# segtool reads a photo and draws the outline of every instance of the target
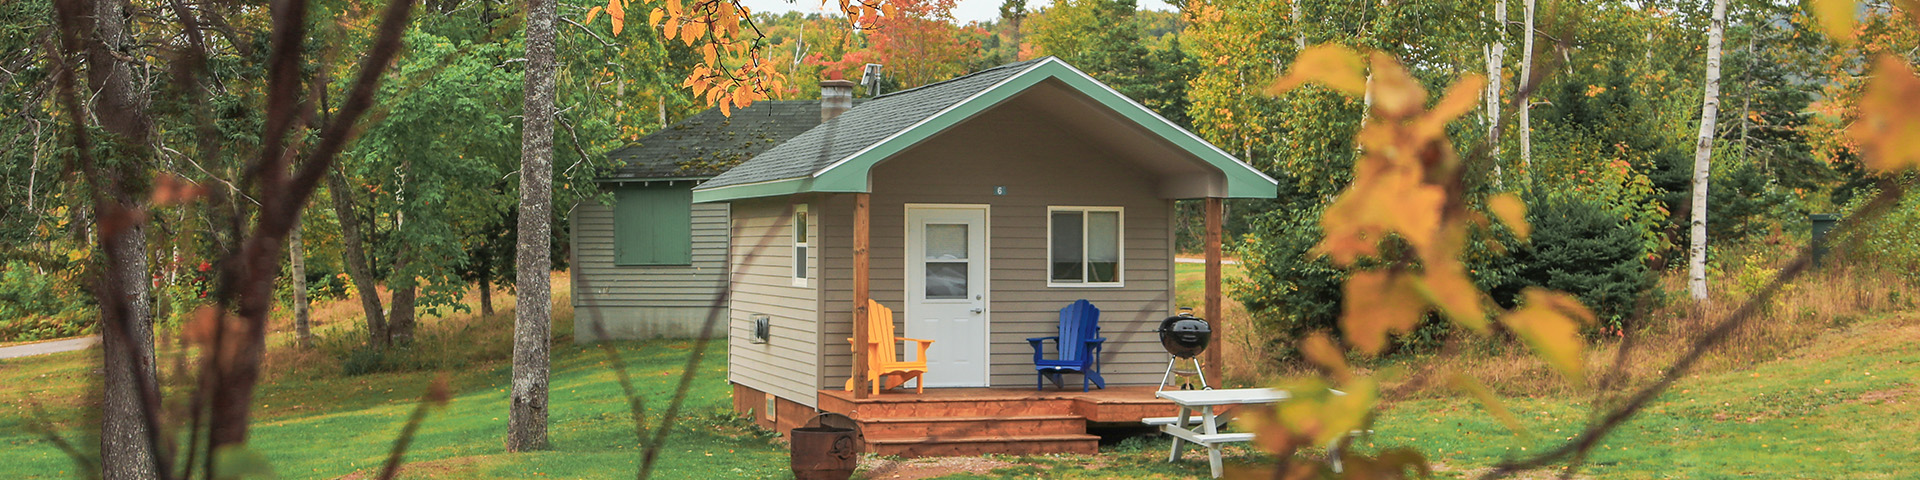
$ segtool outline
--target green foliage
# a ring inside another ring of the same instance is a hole
[[[1192,69],[1176,35],[1156,46],[1149,44],[1146,19],[1163,18],[1137,15],[1137,3],[1133,0],[1060,0],[1034,14],[1023,24],[1031,30],[1028,39],[1033,47],[1032,56],[1054,55],[1179,125],[1189,125],[1186,86],[1192,77]]]
[[[36,271],[34,267],[24,262],[10,261],[0,265],[0,342],[26,341],[67,337],[91,333],[95,327],[93,298],[83,292],[69,273]]]
[[[1872,223],[1858,226],[1858,230],[1848,237],[1829,239],[1835,247],[1833,251],[1842,253],[1852,260],[1882,267],[1890,271],[1901,272],[1911,280],[1920,281],[1920,196],[1909,193],[1883,215]],[[1869,191],[1855,197],[1845,208],[1848,216],[1842,218],[1841,225],[1845,225],[1852,213],[1862,208],[1867,200],[1878,193]],[[1909,185],[1916,184],[1911,177],[1898,180]]]

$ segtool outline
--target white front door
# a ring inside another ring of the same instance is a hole
[[[988,385],[987,264],[988,205],[908,205],[906,211],[906,337],[935,340],[927,354],[928,371],[923,376],[928,387],[983,387]],[[904,350],[909,359],[917,353],[913,350]]]

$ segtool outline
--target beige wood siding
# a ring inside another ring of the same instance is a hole
[[[726,280],[728,206],[724,204],[694,204],[691,209],[691,263],[687,265],[620,266],[614,263],[614,226],[613,209],[596,201],[576,203],[570,215],[573,287],[572,303],[576,309],[575,339],[578,343],[599,340],[594,322],[601,321],[607,336],[617,339],[638,339],[662,337],[686,338],[697,337],[703,322],[723,298]]]
[[[793,279],[793,205],[788,198],[747,200],[733,204],[731,217],[732,259],[729,334],[729,381],[808,406],[816,406],[819,350],[816,316],[818,277],[817,271],[820,232],[818,206],[810,215],[809,228],[813,244],[808,254],[812,280],[805,286],[796,286]],[[754,315],[767,315],[771,321],[770,340],[763,344],[751,343]]]
[[[1168,358],[1153,331],[1172,310],[1172,200],[1157,197],[1156,179],[1074,132],[1054,125],[1015,104],[991,111],[937,136],[873,168],[871,297],[897,310],[903,310],[905,204],[990,204],[990,385],[995,386],[1033,386],[1032,350],[1025,338],[1057,335],[1057,311],[1077,299],[1087,299],[1101,309],[1102,334],[1109,339],[1103,354],[1103,373],[1112,384],[1151,384],[1159,380]],[[1124,287],[1047,287],[1047,218],[1049,206],[1124,206]],[[851,359],[846,343],[851,324],[851,195],[843,194],[826,198],[818,208],[824,228],[823,248],[826,288],[821,300],[822,388],[838,387],[848,378]],[[993,195],[994,185],[1008,188],[1004,196]]]

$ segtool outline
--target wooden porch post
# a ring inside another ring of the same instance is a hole
[[[855,399],[868,399],[870,388],[866,374],[870,361],[867,348],[868,334],[869,270],[870,220],[869,193],[854,193],[853,246],[853,300],[852,318],[854,345],[854,352],[852,360],[852,370]]]
[[[1221,375],[1221,352],[1225,346],[1226,331],[1225,322],[1222,316],[1221,281],[1221,255],[1223,199],[1218,197],[1210,197],[1205,200],[1205,283],[1205,317],[1211,324],[1213,340],[1212,346],[1205,351],[1205,370],[1207,377],[1212,379],[1215,384],[1224,385],[1224,379]]]

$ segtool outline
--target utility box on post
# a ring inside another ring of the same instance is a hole
[[[1827,236],[1842,217],[1838,214],[1811,214],[1809,217],[1811,225],[1810,246],[1813,250],[1812,263],[1816,267],[1821,264],[1829,249],[1825,242]]]

